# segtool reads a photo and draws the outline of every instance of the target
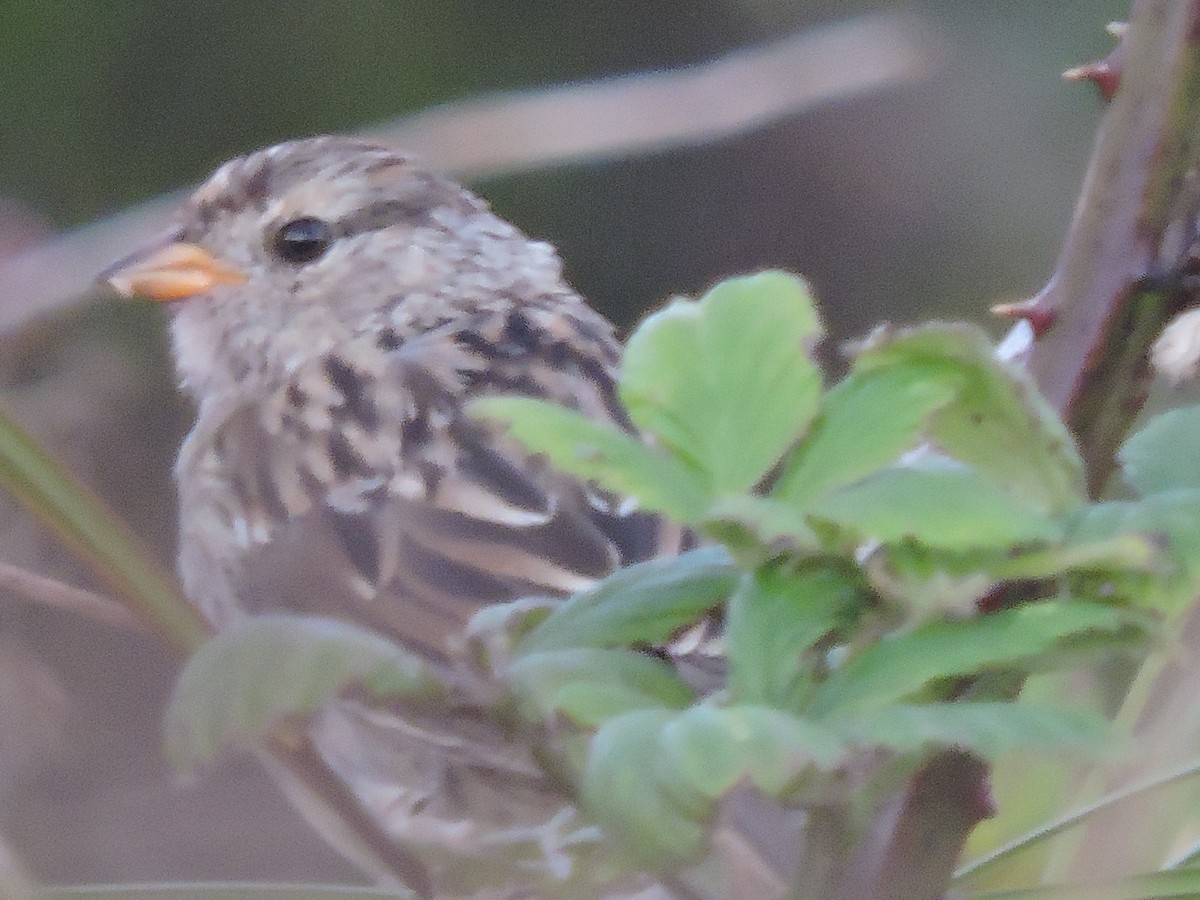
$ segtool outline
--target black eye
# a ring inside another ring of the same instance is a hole
[[[289,221],[280,227],[273,238],[273,249],[278,256],[285,261],[294,264],[304,264],[319,258],[328,249],[334,238],[333,231],[328,223],[320,219],[309,217],[302,217]]]

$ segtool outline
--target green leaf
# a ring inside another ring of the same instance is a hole
[[[1125,877],[1091,882],[1082,886],[1061,884],[1000,891],[974,891],[969,894],[975,900],[1193,900],[1200,895],[1200,869],[1182,869],[1184,870],[1142,873]]]
[[[470,415],[502,423],[515,438],[531,452],[544,454],[560,469],[585,479],[593,479],[608,489],[633,497],[641,507],[666,513],[683,523],[691,522],[700,517],[710,498],[710,492],[703,475],[676,459],[658,452],[635,437],[612,426],[598,422],[575,411],[533,398],[512,396],[483,398],[470,403]]]
[[[628,341],[621,372],[620,397],[636,425],[655,435],[680,458],[707,474],[716,493],[740,492],[755,486],[804,430],[817,411],[821,374],[808,356],[820,333],[820,325],[807,286],[800,278],[776,270],[723,281],[697,301],[678,298],[642,322]]]
[[[1111,725],[1097,714],[1081,710],[1042,706],[1021,702],[960,702],[916,705],[889,705],[848,721],[841,730],[849,740],[860,745],[887,747],[902,752],[920,751],[928,747],[961,747],[991,759],[1017,747],[1062,752],[1097,754],[1110,751],[1113,732]]]
[[[822,542],[800,510],[773,499],[749,494],[723,496],[715,501],[701,525],[706,534],[730,547],[735,553],[748,550],[752,546],[762,555],[772,557],[786,553],[805,555],[817,554],[823,549]]]
[[[596,726],[618,714],[639,709],[684,708],[693,700],[692,692],[665,662],[645,654],[627,650],[611,650],[577,647],[571,649],[529,654],[515,661],[510,669],[510,681],[523,703],[523,712],[528,719],[546,719],[561,713],[583,727]]]
[[[914,465],[885,469],[855,484],[837,490],[813,501],[808,509],[812,517],[849,529],[865,538],[887,543],[911,539],[936,548],[959,551],[980,548],[1001,548],[1052,540],[1060,536],[1061,526],[1039,509],[1031,506],[980,472],[936,458]]]
[[[805,438],[785,466],[771,493],[773,498],[798,507],[837,487],[848,485],[892,462],[923,441],[933,412],[946,406],[958,396],[963,380],[957,367],[934,360],[852,372],[825,396],[820,414]]]
[[[729,690],[737,701],[792,708],[798,703],[797,693],[808,687],[801,675],[807,670],[802,655],[837,625],[854,602],[861,599],[859,590],[839,573],[826,568],[791,571],[787,566],[770,566],[745,575],[729,603],[726,638],[729,668]]]
[[[783,797],[809,772],[831,770],[843,760],[847,746],[843,738],[823,725],[774,709],[748,705],[725,707],[698,705],[672,718],[662,727],[655,767],[661,787],[683,807],[694,807],[700,815],[707,815],[711,804],[745,780],[769,796]]]
[[[1145,495],[1181,488],[1188,489],[1200,488],[1200,406],[1192,406],[1168,411],[1156,416],[1144,427],[1128,439],[1118,453],[1124,477],[1140,494]]]
[[[819,718],[873,710],[910,697],[932,681],[997,669],[1019,669],[1037,663],[1039,656],[1056,651],[1065,639],[1093,632],[1118,632],[1127,626],[1130,620],[1115,608],[1092,603],[1044,601],[959,621],[929,622],[909,632],[893,635],[867,646],[835,670],[817,690],[809,714]]]
[[[1188,607],[1200,591],[1200,489],[1176,489],[1152,494],[1138,501],[1118,501],[1094,504],[1081,511],[1071,524],[1068,536],[1070,544],[1083,544],[1139,536],[1156,545],[1159,566],[1147,573],[1132,570],[1123,576],[1110,570],[1100,573],[1101,587],[1115,600],[1119,599],[1143,609],[1175,614]]]
[[[605,723],[594,736],[585,770],[582,793],[584,806],[633,856],[647,866],[663,867],[685,861],[701,850],[715,801],[745,780],[770,796],[781,797],[793,791],[808,775],[831,770],[843,760],[847,742],[826,727],[777,710],[751,706],[721,708],[703,704],[681,712],[641,711],[627,713]]]
[[[1046,511],[1058,512],[1079,506],[1086,499],[1083,464],[1067,427],[1039,392],[1027,372],[996,359],[986,334],[972,325],[935,324],[904,331],[881,332],[862,349],[855,363],[855,373],[894,367],[953,367],[962,381],[956,400],[938,409],[931,419],[930,437],[941,450],[1012,488],[1024,502]],[[938,376],[949,383],[944,371]]]
[[[376,696],[433,699],[441,694],[443,685],[426,662],[377,634],[336,620],[280,614],[247,617],[209,640],[190,658],[175,688],[166,713],[166,748],[169,759],[178,767],[189,768],[212,757],[225,742],[257,738],[284,718],[307,714],[354,682]]]
[[[670,558],[654,559],[618,570],[595,587],[575,595],[558,607],[519,643],[518,649],[521,654],[576,647],[600,647],[625,646],[635,643],[659,643],[680,628],[694,623],[707,611],[727,598],[737,585],[738,574],[724,548],[707,547]]]
[[[662,730],[678,714],[659,710],[642,710],[624,714],[605,723],[592,739],[581,785],[582,806],[632,858],[643,865],[662,869],[676,865],[698,854],[703,847],[706,830],[692,812],[687,811],[660,789],[653,776]]]

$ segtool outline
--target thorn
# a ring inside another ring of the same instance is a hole
[[[1045,335],[1055,323],[1057,318],[1057,313],[1054,309],[1048,308],[1036,297],[1026,300],[996,304],[991,307],[991,312],[995,315],[1006,318],[1021,319],[1027,321],[1033,330],[1035,338],[1039,338]]]
[[[1119,41],[1115,48],[1103,59],[1071,68],[1064,72],[1062,77],[1069,81],[1092,81],[1105,101],[1111,101],[1119,87],[1124,65],[1125,49],[1125,39],[1128,29],[1127,23],[1119,22],[1111,22],[1105,29]]]

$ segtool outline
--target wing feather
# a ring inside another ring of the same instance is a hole
[[[464,416],[464,403],[476,396],[517,391],[562,403],[630,428],[616,399],[613,372],[618,349],[605,322],[579,303],[564,313],[561,296],[453,321],[392,348],[368,340],[322,356],[281,386],[268,403],[240,408],[224,419],[214,438],[211,464],[221,468],[237,497],[225,502],[245,515],[241,556],[229,570],[237,573],[236,602],[244,609],[286,608],[340,615],[375,627],[436,658],[479,606],[532,595],[562,596],[588,586],[621,565],[679,549],[680,530],[612,496],[556,472],[502,435]]]

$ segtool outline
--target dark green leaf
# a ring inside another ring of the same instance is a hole
[[[518,651],[523,653],[589,646],[600,647],[661,642],[678,629],[693,623],[707,611],[727,598],[737,584],[738,574],[723,547],[707,547],[671,558],[655,559],[619,570],[595,587],[575,595],[559,607],[520,642]]]
[[[710,498],[710,490],[703,475],[676,459],[655,451],[633,436],[571,410],[527,397],[488,397],[473,402],[470,406],[471,415],[503,423],[516,439],[532,452],[545,454],[558,468],[585,479],[593,479],[609,489],[635,498],[641,507],[664,512],[683,522],[691,522],[700,517]]]
[[[959,621],[930,622],[910,632],[896,634],[867,646],[834,671],[816,692],[809,714],[820,718],[874,710],[909,697],[933,680],[976,673],[988,669],[1021,668],[1038,662],[1038,656],[1055,651],[1064,639],[1092,632],[1118,632],[1128,624],[1128,618],[1112,607],[1089,603],[1045,601]]]
[[[816,568],[795,572],[784,566],[770,566],[746,575],[729,603],[726,639],[728,651],[730,692],[738,701],[791,708],[798,702],[797,692],[807,687],[802,678],[802,654],[835,627],[860,594],[840,573],[828,569]]]
[[[564,650],[529,654],[515,661],[510,672],[511,682],[526,706],[525,715],[529,718],[548,718],[560,713],[585,727],[595,726],[618,714],[638,709],[684,708],[692,701],[692,693],[667,664],[656,658],[632,651],[578,647]]]
[[[809,508],[812,518],[828,521],[868,539],[886,542],[914,540],[929,546],[949,550],[1000,548],[1051,540],[1061,536],[1061,526],[1042,511],[1027,504],[978,471],[945,461],[932,460],[916,465],[885,469],[855,484],[844,487],[813,501]]]
[[[336,620],[280,614],[248,617],[204,643],[188,662],[176,686],[166,714],[166,750],[173,764],[186,768],[208,759],[227,741],[257,738],[286,717],[307,714],[354,682],[375,695],[424,699],[438,696],[442,684],[425,662],[375,633]]]
[[[1168,411],[1157,416],[1127,440],[1118,454],[1125,479],[1142,495],[1177,489],[1200,489],[1200,406],[1191,406]]]
[[[698,301],[677,299],[646,319],[631,336],[623,359],[620,396],[636,425],[658,437],[668,449],[708,475],[716,493],[740,492],[754,486],[804,430],[817,411],[821,375],[808,356],[821,330],[806,284],[798,277],[774,270],[751,276],[730,279],[715,286]]]

